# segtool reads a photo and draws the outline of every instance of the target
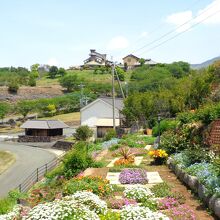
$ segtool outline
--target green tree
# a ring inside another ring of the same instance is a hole
[[[27,118],[25,117],[29,114],[27,113],[33,112],[33,111],[35,108],[35,102],[33,101],[28,101],[24,100],[26,101],[19,101],[16,106],[16,112],[20,114],[25,118]]]
[[[39,73],[38,69],[40,65],[41,64],[34,64],[29,68],[31,69],[31,73],[32,77],[37,78],[39,77]]]
[[[77,75],[72,74],[70,75],[66,75],[62,77],[59,81],[61,86],[62,86],[67,89],[68,92],[70,92],[74,90],[78,90],[79,89],[79,85],[81,81],[78,77]]]
[[[19,85],[18,78],[14,77],[16,78],[11,78],[8,83],[8,91],[12,93],[17,93],[18,89],[19,89]]]
[[[145,63],[145,59],[144,58],[140,58],[139,60],[140,66],[143,66]]]
[[[59,75],[63,77],[65,74],[66,76],[66,70],[63,68],[59,68],[58,72],[58,76]]]
[[[120,81],[124,81],[125,79],[125,72],[122,68],[118,67],[116,67],[116,71],[118,75]]]
[[[49,73],[48,74],[51,79],[54,79],[58,73],[58,67],[54,66],[51,66],[49,70]]]
[[[5,103],[1,102],[3,103],[0,103],[0,119],[2,119],[2,122],[5,117],[9,112],[10,108],[9,104]]]
[[[88,127],[87,125],[82,125],[84,126],[81,126],[77,128],[75,133],[74,136],[77,140],[83,141],[87,141],[89,138],[93,136],[93,130]]]

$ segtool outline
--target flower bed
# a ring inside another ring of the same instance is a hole
[[[154,163],[157,165],[159,165],[163,164],[166,160],[168,156],[168,155],[165,150],[159,149],[155,150],[149,151],[148,155],[154,159]]]
[[[130,199],[134,199],[138,201],[139,202],[140,202],[147,198],[153,197],[154,195],[151,191],[151,190],[140,185],[136,185],[133,187],[127,187],[124,191],[124,193],[123,191],[125,197]]]
[[[215,214],[217,216],[220,218],[220,201],[219,186],[220,182],[219,179],[220,177],[216,177],[213,172],[211,166],[206,164],[207,163],[201,164],[196,164],[189,166],[186,168],[187,161],[185,157],[180,157],[181,153],[179,154],[173,156],[175,157],[169,159],[167,162],[170,169],[172,169],[180,180],[190,187],[193,191],[197,192],[199,197]],[[191,174],[193,175],[188,175]],[[196,176],[191,176],[194,175]]]
[[[64,186],[64,192],[69,195],[74,193],[78,191],[82,191],[84,190],[92,192],[97,195],[101,196],[105,196],[110,194],[112,191],[112,189],[109,183],[109,181],[100,177],[94,177],[90,176],[82,177],[84,176],[79,176],[68,181]]]
[[[150,210],[150,209],[146,207],[134,206],[126,206],[122,209],[121,216],[120,220],[129,220],[127,219],[136,220],[169,220],[169,218],[165,215],[161,213],[157,212],[154,212]]]
[[[142,169],[135,168],[133,169],[126,169],[122,170],[122,171],[119,176],[119,182],[122,184],[146,184],[148,180],[147,178],[146,171]]]
[[[121,198],[122,199],[110,198],[107,202],[109,208],[116,209],[121,209],[125,206],[130,205],[137,205],[137,203],[135,199]]]

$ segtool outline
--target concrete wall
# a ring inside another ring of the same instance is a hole
[[[96,127],[97,120],[101,118],[112,118],[113,116],[112,110],[112,106],[100,100],[99,100],[92,103],[87,107],[81,110],[81,125],[87,125],[94,128]],[[118,117],[119,119],[119,111],[116,109],[115,114],[117,119]]]

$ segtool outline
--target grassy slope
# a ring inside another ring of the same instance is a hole
[[[105,83],[111,83],[111,75],[109,74],[94,74],[92,70],[70,70],[66,72],[69,74],[75,74],[80,78],[86,79],[85,80],[90,82]],[[58,77],[54,79],[50,79],[46,76],[43,77],[37,81],[37,86],[52,86],[59,85],[59,78],[61,77]],[[129,81],[131,73],[131,71],[127,71],[125,77],[125,81]]]
[[[70,122],[79,121],[80,119],[80,112],[72,112],[74,113],[70,113],[58,115],[51,117],[40,118],[40,119],[55,120],[60,120],[64,122]]]
[[[2,173],[10,167],[15,161],[16,160],[14,155],[11,153],[7,151],[0,151],[0,174]]]

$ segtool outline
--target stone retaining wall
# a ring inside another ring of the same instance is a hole
[[[74,142],[70,142],[59,140],[61,141],[57,141],[52,147],[52,148],[66,151],[70,150],[73,146],[74,144]]]
[[[18,142],[50,142],[58,140],[64,138],[64,136],[58,136],[54,137],[46,136],[31,136],[25,135],[22,135],[18,136]]]
[[[197,193],[200,199],[208,206],[210,210],[212,210],[215,215],[220,218],[220,198],[215,195],[206,195],[206,190],[205,186],[200,183],[199,182],[197,178],[197,177],[189,175],[178,165],[176,165],[172,159],[173,158],[169,158],[167,162],[168,167],[173,171],[180,180],[184,183],[192,190]]]

